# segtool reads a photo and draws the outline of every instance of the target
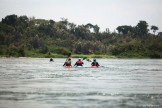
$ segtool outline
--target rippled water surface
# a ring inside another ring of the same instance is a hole
[[[49,58],[0,58],[0,108],[58,108],[62,107],[69,108],[129,108],[162,108],[162,60],[158,59],[97,59],[101,66],[100,68],[90,68],[90,62],[84,61],[85,65],[84,68],[65,68],[62,66],[65,60],[66,59],[54,59],[54,62],[49,62]],[[73,64],[78,59],[72,59]]]

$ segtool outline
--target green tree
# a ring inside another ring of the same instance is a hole
[[[141,21],[137,24],[136,28],[137,32],[137,35],[141,35],[139,36],[146,35],[147,34],[149,30],[148,29],[148,23],[145,21]]]
[[[2,17],[2,23],[4,23],[8,25],[15,26],[18,19],[17,15],[13,14],[14,15],[9,15],[4,18],[4,20]]]
[[[98,34],[100,29],[101,28],[97,25],[94,25],[93,28],[95,33]]]
[[[24,47],[20,47],[18,50],[19,56],[25,57],[23,56],[25,56],[25,52]]]
[[[16,24],[16,26],[17,30],[21,32],[25,31],[25,30],[29,25],[29,20],[27,16],[21,16],[19,17],[18,18]]]
[[[115,29],[119,31],[118,32],[120,35],[122,32],[122,28],[123,27],[119,26]]]
[[[160,31],[156,37],[148,33],[148,25],[146,21],[141,21],[134,27],[126,25],[119,26],[115,29],[119,32],[117,34],[115,30],[111,33],[107,28],[105,32],[99,32],[100,28],[97,24],[95,25],[89,23],[85,25],[77,25],[71,22],[66,19],[62,18],[61,21],[56,22],[52,20],[38,19],[34,18],[29,18],[26,16],[20,16],[14,15],[9,15],[4,18],[0,22],[0,55],[16,56],[20,56],[31,55],[28,53],[37,54],[41,53],[45,55],[49,52],[67,55],[72,51],[73,53],[88,54],[103,54],[110,53],[119,56],[123,55],[127,57],[132,57],[137,54],[138,55],[149,57],[162,57],[162,37],[161,39],[162,34]],[[157,28],[153,26],[150,30],[154,30],[153,31],[155,35]]]
[[[33,48],[37,48],[41,47],[42,43],[41,40],[37,34],[35,37],[33,37],[31,41]]]
[[[159,31],[158,36],[162,36],[162,32],[160,32]]]
[[[153,25],[151,26],[151,30],[153,30],[155,36],[155,33],[158,29],[158,27]]]
[[[133,30],[132,26],[129,26],[125,25],[123,26],[119,26],[115,29],[118,30],[119,34],[122,34],[120,33],[124,34],[128,34],[128,33],[133,31]]]
[[[75,32],[76,25],[73,23],[68,23],[68,25],[70,33],[74,34]]]
[[[89,37],[90,31],[91,30],[87,29],[87,27],[83,25],[79,25],[79,26],[75,28],[75,35],[79,38],[84,39],[88,39]]]

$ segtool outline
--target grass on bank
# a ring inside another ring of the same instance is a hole
[[[39,58],[66,58],[69,56],[67,55],[60,54],[54,53],[46,53],[48,54],[39,53],[39,52],[35,50],[36,51],[26,51],[24,56],[14,55],[0,55],[0,57],[24,57]],[[92,54],[72,54],[71,57],[74,58],[118,58],[116,56],[103,54],[102,55]]]
[[[89,54],[72,54],[72,56],[70,57],[75,58],[117,58],[117,57],[110,55],[103,55]]]
[[[105,54],[72,54],[71,57],[74,58],[162,58],[162,54],[158,52],[142,51],[132,51],[126,52],[127,51],[123,52],[117,55]],[[45,53],[47,54],[40,53],[40,52],[36,50],[31,50],[33,51],[25,51],[25,52],[24,56],[22,56],[18,53],[12,53],[12,55],[10,55],[0,54],[0,57],[26,57],[41,58],[67,58],[68,56],[68,54],[51,53]]]
[[[40,52],[35,50],[33,51],[26,51],[25,56],[26,57],[42,58],[67,58],[68,56],[68,54],[63,54],[55,53],[51,53],[49,52],[45,54],[41,53],[38,53]],[[71,54],[71,57],[74,58],[118,58],[116,56],[105,54],[98,55],[96,54]]]

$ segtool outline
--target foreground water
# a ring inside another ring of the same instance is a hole
[[[71,108],[108,108],[162,108],[162,60],[154,59],[97,59],[101,66],[100,68],[90,68],[90,62],[84,61],[85,65],[85,68],[63,68],[64,59],[54,59],[54,62],[49,62],[49,59],[45,58],[6,58],[1,58],[0,61],[0,108],[58,108],[62,107]],[[76,60],[77,59],[73,59],[73,65]]]

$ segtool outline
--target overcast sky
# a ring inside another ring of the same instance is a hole
[[[78,25],[82,24],[86,24],[89,23],[96,24],[100,27],[101,31],[105,31],[106,27],[113,31],[119,26],[123,25],[127,25],[136,26],[139,21],[142,20],[146,21],[148,23],[149,27],[153,25],[159,27],[159,32],[162,31],[162,0],[0,0],[0,20],[8,15],[15,14],[19,16],[24,15],[31,17],[39,18],[44,19],[48,19],[46,20],[52,19],[55,21],[60,21],[62,17],[63,18],[67,18],[69,22],[72,22]]]

